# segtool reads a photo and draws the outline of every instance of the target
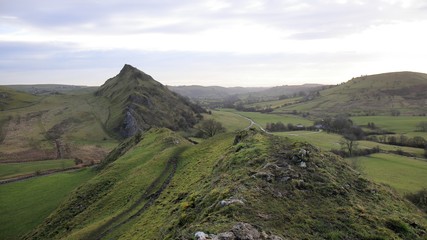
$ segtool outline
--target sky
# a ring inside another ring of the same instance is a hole
[[[50,83],[98,86],[117,74],[124,64],[131,64],[166,85],[205,85],[263,87],[310,83],[337,84],[361,75],[398,71],[413,71],[427,73],[427,0],[229,0],[42,0],[0,0],[0,85]]]

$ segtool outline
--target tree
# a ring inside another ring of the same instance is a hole
[[[198,128],[203,137],[207,137],[205,138],[211,137],[219,133],[224,132],[225,132],[225,129],[220,122],[216,121],[212,119],[208,119],[200,122]]]
[[[391,111],[391,115],[394,116],[399,116],[400,115],[400,111],[396,109],[392,109]]]
[[[425,122],[421,122],[417,124],[417,130],[418,130],[422,132],[427,132],[427,122],[423,121]]]
[[[352,156],[354,151],[357,149],[358,145],[356,136],[355,136],[351,134],[345,134],[341,140],[340,139],[340,144],[343,151],[347,151],[349,154],[349,156]]]

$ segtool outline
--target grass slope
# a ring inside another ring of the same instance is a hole
[[[18,107],[0,112],[1,141],[0,148],[0,161],[26,161],[52,159],[58,158],[58,150],[55,141],[60,141],[62,148],[62,154],[61,158],[73,158],[77,157],[87,162],[94,161],[100,161],[117,143],[115,139],[110,136],[104,125],[108,117],[108,108],[105,108],[99,104],[95,106],[93,94],[67,94],[63,95],[47,95],[30,105]]]
[[[29,106],[33,104],[41,99],[41,97],[22,92],[19,92],[7,87],[0,86],[0,110],[3,111],[7,110],[11,110],[24,107]]]
[[[95,173],[90,169],[86,169],[80,171],[56,174],[3,185],[0,185],[0,239],[15,239],[31,230],[43,221],[66,197],[74,188],[91,178]]]
[[[94,178],[78,189],[47,219],[30,234],[26,239],[94,239],[94,233],[115,216],[122,223],[104,237],[110,239],[191,239],[197,230],[215,234],[227,231],[238,222],[246,222],[267,233],[291,239],[416,239],[426,235],[427,222],[421,213],[405,200],[383,188],[362,178],[341,158],[321,151],[306,143],[293,143],[283,138],[268,135],[254,130],[242,131],[236,135],[229,133],[218,135],[197,145],[191,146],[178,136],[167,129],[152,130],[143,136],[143,140],[124,155],[105,168]],[[177,157],[178,165],[174,176],[150,205],[145,204],[152,198],[139,198],[148,192],[150,183],[159,176],[171,157]],[[228,199],[240,199],[244,204],[237,203],[224,206],[220,202]],[[138,215],[128,218],[144,206],[148,207]]]
[[[349,112],[353,114],[360,115],[372,114],[389,115],[392,109],[398,110],[403,114],[410,115],[414,114],[416,115],[426,113],[427,109],[425,102],[427,91],[427,74],[411,72],[395,72],[359,77],[351,80],[341,85],[320,91],[320,96],[313,100],[281,108],[280,111],[309,111],[312,113],[323,115],[327,113],[338,113]]]

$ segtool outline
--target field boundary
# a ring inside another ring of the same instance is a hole
[[[77,170],[85,168],[80,166],[74,166],[76,167],[72,167],[61,169],[53,169],[49,170],[41,171],[38,173],[34,173],[26,174],[18,176],[11,178],[0,180],[0,185],[7,184],[15,182],[21,181],[32,178],[38,177],[55,174],[57,173],[66,172],[76,171]]]

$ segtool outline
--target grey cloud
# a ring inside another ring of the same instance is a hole
[[[214,27],[220,27],[232,23],[237,20],[243,20],[283,30],[292,30],[300,33],[294,36],[295,39],[332,37],[360,31],[370,26],[387,21],[419,19],[427,19],[425,12],[425,7],[419,6],[405,9],[397,4],[388,4],[381,0],[365,1],[365,4],[359,4],[353,1],[343,4],[339,4],[333,1],[292,1],[274,0],[264,1],[264,7],[260,9],[247,9],[248,1],[238,0],[230,1],[230,6],[216,11],[211,11],[204,5],[205,1],[147,0],[142,1],[132,0],[125,1],[111,0],[104,1],[90,0],[59,1],[55,0],[41,0],[37,1],[15,0],[15,1],[1,1],[0,15],[15,16],[26,24],[40,29],[69,32],[69,34],[89,31],[94,32],[105,32],[117,34],[147,32],[178,33],[186,33],[197,32]],[[160,18],[165,17],[180,17],[184,19],[179,23],[150,26],[132,25],[132,18],[140,16]],[[123,23],[116,23],[112,19],[118,16],[126,17],[131,21]],[[309,7],[298,10],[290,10],[298,4],[305,4]],[[94,24],[94,29],[86,29],[81,26],[85,24]]]

